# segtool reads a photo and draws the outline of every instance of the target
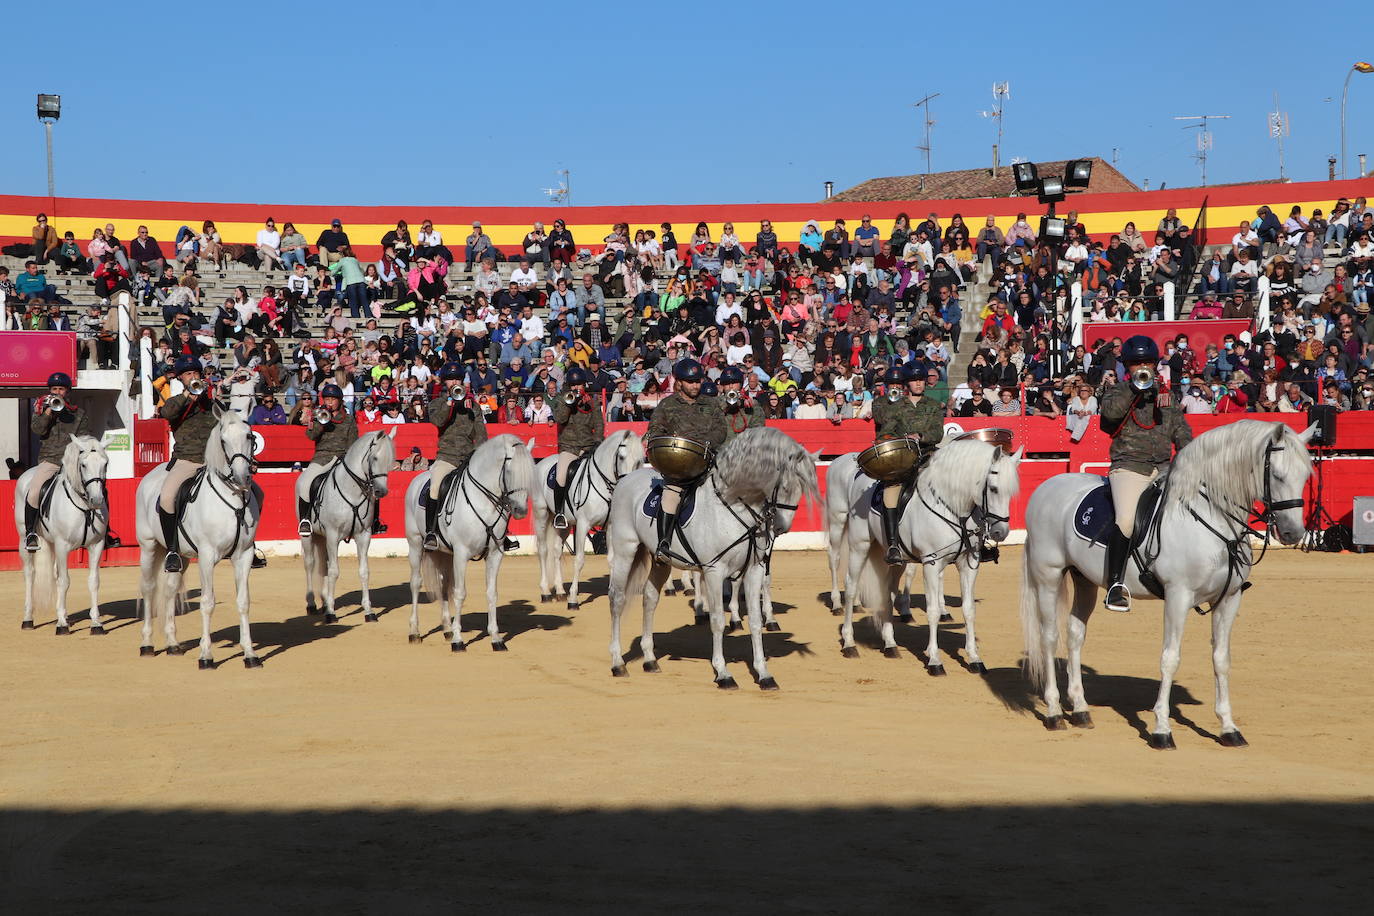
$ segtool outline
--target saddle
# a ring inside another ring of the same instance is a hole
[[[192,500],[203,483],[207,469],[203,465],[195,475],[183,482],[179,487],[174,500],[174,513],[179,526],[184,515],[185,508]]]
[[[663,478],[656,478],[651,481],[649,492],[644,501],[642,511],[645,517],[651,519],[657,519],[661,511],[661,504],[664,482]],[[694,514],[696,487],[684,488],[677,518],[677,529],[681,529]]]
[[[902,482],[898,503],[900,508],[904,508],[914,494],[917,477],[910,476]],[[871,488],[870,507],[871,512],[880,512],[883,506],[882,499],[883,490],[887,487],[881,482]]]
[[[587,460],[587,456],[579,456],[570,463],[567,473],[567,481],[569,485],[575,478],[583,463]],[[557,485],[556,481],[557,471],[557,462],[554,462],[549,468],[547,476],[547,485],[552,491]]]
[[[447,474],[440,483],[438,505],[443,506],[449,502],[466,466],[453,469]],[[419,504],[422,508],[429,505],[429,487],[421,489]]]
[[[1152,565],[1158,555],[1158,532],[1160,521],[1159,511],[1167,485],[1168,475],[1166,471],[1150,483],[1142,494],[1136,508],[1135,523],[1130,545],[1130,554],[1137,564],[1139,581],[1157,598],[1163,598],[1163,587],[1152,571]],[[1086,541],[1105,545],[1107,536],[1116,523],[1116,515],[1107,478],[1102,478],[1100,485],[1089,491],[1080,501],[1074,512],[1073,522],[1076,535]]]
[[[39,492],[38,503],[40,513],[40,517],[44,518],[48,517],[50,511],[51,503],[59,478],[63,476],[63,472],[60,469],[58,473],[54,474],[45,481],[41,487]]]

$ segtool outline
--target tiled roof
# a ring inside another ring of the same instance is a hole
[[[921,189],[921,175],[896,176],[871,179],[834,195],[832,200],[857,202],[870,201],[1006,197],[1014,195],[1015,185],[1010,165],[999,168],[997,177],[993,177],[989,168],[961,170],[933,173],[925,177],[925,189]],[[1135,192],[1142,190],[1110,164],[1100,158],[1092,157],[1093,165],[1089,191],[1099,193]],[[1040,175],[1062,174],[1067,161],[1036,162]]]

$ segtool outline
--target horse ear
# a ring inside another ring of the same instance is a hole
[[[813,464],[819,464],[824,449],[822,447],[812,452],[808,452]]]
[[[1316,433],[1320,423],[1313,423],[1298,435],[1299,440],[1304,446],[1308,445],[1310,441]],[[1283,424],[1276,424],[1281,428],[1276,431],[1276,440],[1281,436]]]
[[[214,416],[222,423],[227,412],[223,406],[216,400],[212,400],[212,411]]]
[[[394,440],[396,436],[400,426],[394,425],[393,424],[385,434],[387,438]]]
[[[1025,450],[1025,446],[1023,445],[1018,447],[1017,451],[1010,456],[1013,461],[1019,463],[1023,458]]]
[[[525,444],[528,451],[533,455],[536,445],[536,438],[531,437]]]

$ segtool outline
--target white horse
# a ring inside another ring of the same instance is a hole
[[[829,595],[829,607],[833,615],[842,615],[845,593],[850,590],[844,580],[848,575],[850,551],[849,538],[849,523],[852,508],[863,493],[877,482],[858,467],[858,452],[851,452],[839,456],[832,461],[827,470],[824,492],[827,551],[832,583]],[[895,602],[896,615],[903,620],[910,621],[910,587],[914,577],[916,565],[907,563]],[[953,620],[949,614],[942,614],[941,623]]]
[[[747,429],[721,449],[715,467],[696,489],[694,510],[673,538],[673,553],[695,559],[675,560],[672,566],[653,560],[658,539],[656,521],[643,510],[658,473],[647,468],[636,471],[621,482],[612,500],[609,529],[612,675],[627,676],[620,640],[621,619],[630,593],[643,589],[642,667],[647,673],[660,671],[654,648],[654,614],[660,591],[674,568],[701,570],[698,593],[704,595],[711,613],[712,665],[717,686],[725,690],[738,687],[725,666],[723,651],[724,614],[721,599],[723,582],[738,577],[749,616],[755,673],[763,690],[777,689],[777,681],[769,674],[763,646],[760,604],[765,566],[776,532],[789,529],[801,498],[819,499],[814,455],[779,430],[768,428]]]
[[[1221,724],[1220,744],[1234,748],[1246,744],[1232,717],[1229,695],[1230,632],[1253,566],[1248,519],[1257,500],[1265,507],[1260,517],[1284,545],[1296,544],[1304,534],[1301,494],[1312,469],[1306,446],[1315,427],[1298,434],[1282,423],[1243,420],[1204,432],[1181,450],[1174,461],[1160,509],[1158,556],[1152,569],[1164,589],[1164,634],[1160,665],[1162,676],[1148,745],[1159,750],[1175,748],[1169,721],[1170,693],[1178,663],[1183,626],[1189,608],[1210,604],[1217,715]],[[1068,722],[1079,727],[1092,727],[1082,685],[1081,652],[1098,589],[1105,577],[1105,548],[1075,534],[1074,514],[1083,496],[1101,484],[1101,478],[1083,474],[1060,474],[1037,487],[1027,506],[1027,543],[1023,563],[1021,608],[1027,672],[1033,684],[1044,691],[1046,728],[1056,730],[1066,727],[1053,665],[1059,638],[1058,614],[1068,609],[1067,691],[1071,706]],[[1127,566],[1127,583],[1134,597],[1150,597],[1133,562]]]
[[[591,529],[605,524],[614,490],[621,479],[644,464],[643,440],[630,429],[612,432],[582,463],[568,482],[565,516],[572,522],[567,529],[556,529],[552,524],[554,509],[554,494],[547,482],[548,474],[556,463],[556,455],[545,458],[536,465],[531,502],[540,566],[540,601],[553,601],[564,596],[562,558],[564,539],[572,538],[574,556],[572,581],[566,592],[568,610],[580,607],[579,585],[585,561],[586,539]]]
[[[197,556],[201,575],[200,610],[203,624],[199,658],[200,669],[214,669],[210,626],[216,601],[213,577],[215,564],[228,558],[234,566],[240,642],[245,667],[256,668],[262,664],[252,645],[249,623],[250,598],[248,580],[254,556],[255,537],[261,514],[263,492],[252,480],[255,469],[251,429],[238,412],[223,410],[206,446],[204,475],[191,494],[181,521],[180,553],[184,557]],[[162,573],[167,550],[157,512],[158,496],[168,468],[160,464],[141,480],[136,491],[137,535],[140,547],[141,597],[143,616],[141,655],[153,656],[152,634],[154,606],[161,597],[167,655],[184,654],[175,632],[175,607],[181,593],[184,573]]]
[[[108,459],[101,441],[89,436],[72,436],[64,451],[59,474],[55,475],[51,498],[46,512],[40,513],[35,530],[39,538],[40,550],[36,553],[19,550],[25,581],[25,602],[22,629],[33,629],[35,577],[39,594],[44,596],[55,583],[56,635],[66,635],[70,632],[66,603],[70,583],[69,556],[72,550],[85,548],[89,553],[90,635],[106,634],[101,620],[98,597],[100,576],[99,566],[109,526],[109,512],[106,487]],[[16,528],[22,535],[27,496],[34,472],[32,468],[18,478],[15,493]]]
[[[490,439],[475,450],[440,510],[437,527],[440,549],[423,551],[424,511],[419,498],[429,489],[430,471],[418,474],[407,489],[405,500],[405,528],[409,549],[412,599],[409,642],[420,643],[418,608],[421,589],[440,596],[442,629],[454,652],[465,650],[461,634],[461,613],[466,594],[465,572],[468,561],[486,559],[487,632],[495,652],[507,649],[497,624],[497,577],[503,556],[502,546],[510,520],[525,517],[535,467],[528,446],[514,435],[504,434]]]
[[[944,610],[943,569],[952,562],[959,571],[967,666],[975,673],[987,673],[977,649],[975,587],[984,537],[1001,542],[1009,533],[1010,504],[1019,490],[1019,465],[1022,449],[1009,457],[1000,446],[973,439],[953,440],[939,449],[919,476],[911,500],[903,507],[896,531],[907,558],[923,567],[929,637],[926,652],[926,671],[935,677],[946,674],[936,636]],[[843,656],[857,657],[852,621],[855,595],[873,616],[883,641],[883,654],[892,659],[900,656],[893,633],[892,606],[903,568],[885,563],[886,544],[882,543],[880,517],[871,507],[875,484],[864,490],[853,504],[849,529],[850,553],[848,581],[856,587],[846,589],[841,637]]]
[[[394,430],[376,431],[362,435],[350,445],[344,456],[324,472],[318,503],[314,511],[310,536],[301,538],[307,588],[306,603],[308,613],[316,613],[316,592],[322,599],[325,624],[336,623],[335,589],[339,573],[339,544],[350,538],[356,541],[364,618],[365,622],[377,622],[370,601],[368,552],[378,500],[388,493],[388,474],[395,463]]]

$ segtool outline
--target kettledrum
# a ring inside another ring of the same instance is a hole
[[[921,460],[922,454],[918,441],[911,438],[902,437],[876,443],[859,454],[857,461],[861,469],[870,477],[883,482],[893,482],[907,477],[916,467]]]
[[[713,454],[709,445],[682,436],[659,436],[648,440],[646,444],[647,457],[651,466],[671,482],[683,482],[692,480],[704,474],[711,465]]]
[[[954,438],[955,440],[976,439],[1001,447],[1008,456],[1014,452],[1013,444],[1014,434],[1012,430],[1006,428],[988,427],[962,433]]]

